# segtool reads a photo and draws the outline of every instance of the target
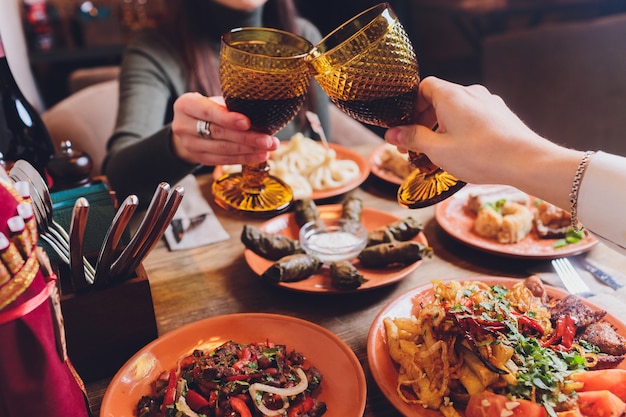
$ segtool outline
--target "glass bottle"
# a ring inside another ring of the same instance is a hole
[[[11,168],[13,162],[23,159],[32,164],[46,180],[50,184],[50,180],[45,168],[55,152],[54,146],[50,135],[37,110],[30,104],[21,91],[14,78],[8,63],[1,36],[0,37],[0,151],[8,172]]]

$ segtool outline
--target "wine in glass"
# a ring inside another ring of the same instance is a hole
[[[309,68],[305,59],[313,45],[303,38],[291,33],[275,29],[247,27],[235,29],[222,36],[221,42],[219,71],[222,91],[228,110],[245,114],[251,120],[252,130],[273,135],[293,119],[303,105],[311,76]],[[267,162],[257,164],[243,165],[242,172],[223,175],[213,183],[213,194],[218,205],[231,211],[262,216],[271,216],[289,208],[293,200],[293,192],[287,184],[270,174]]]
[[[414,123],[420,77],[418,64],[412,43],[394,11],[387,3],[381,3],[360,13],[330,33],[315,46],[307,59],[312,68],[316,80],[334,103],[342,110],[356,120],[381,127],[390,127]],[[464,183],[432,163],[425,154],[409,152],[409,158],[414,169],[398,189],[398,202],[409,208],[419,208],[429,206],[445,199],[463,187]]]

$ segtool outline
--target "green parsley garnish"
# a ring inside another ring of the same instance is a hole
[[[583,239],[585,235],[583,231],[575,232],[573,228],[569,228],[566,233],[564,238],[557,240],[553,245],[554,248],[560,248],[566,246],[570,244],[576,243]]]

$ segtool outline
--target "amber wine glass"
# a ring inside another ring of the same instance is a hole
[[[273,135],[291,121],[302,107],[311,77],[310,70],[305,58],[314,45],[301,37],[288,32],[266,28],[245,27],[235,29],[222,36],[221,42],[219,71],[222,91],[228,110],[245,114],[251,120],[252,130]],[[287,184],[270,174],[267,161],[259,164],[243,165],[242,172],[223,175],[213,183],[213,194],[218,205],[230,211],[262,216],[269,216],[282,212],[290,207],[293,201],[293,192]]]
[[[409,37],[392,8],[386,3],[381,3],[364,11],[337,28],[318,43],[307,57],[316,80],[334,103],[342,110],[353,118],[365,123],[386,128],[414,123],[418,88],[420,79],[417,58]],[[431,162],[425,154],[409,152],[409,158],[414,169],[398,189],[398,202],[409,209],[429,206],[445,199],[456,192],[465,184]]]

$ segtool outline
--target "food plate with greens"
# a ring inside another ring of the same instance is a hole
[[[588,251],[598,243],[597,239],[586,232],[576,235],[570,229],[564,237],[552,238],[540,237],[534,225],[524,238],[514,243],[502,243],[495,239],[478,234],[475,229],[476,214],[468,208],[468,199],[472,196],[483,194],[497,195],[501,191],[506,198],[516,198],[520,195],[526,198],[530,213],[534,213],[534,206],[538,200],[509,187],[494,185],[474,185],[470,184],[451,197],[435,206],[435,217],[437,222],[448,234],[465,244],[484,251],[513,258],[552,259],[577,255]],[[494,205],[501,204],[497,201],[493,201]]]
[[[154,384],[161,374],[170,374],[183,368],[194,351],[210,351],[231,341],[240,344],[269,343],[286,346],[287,352],[297,352],[302,355],[298,361],[304,369],[316,368],[321,376],[320,386],[314,393],[316,401],[325,403],[327,410],[325,415],[331,416],[362,417],[365,408],[367,388],[363,370],[356,356],[350,348],[333,333],[313,323],[289,316],[259,313],[242,313],[209,318],[186,325],[163,335],[143,348],[128,361],[113,378],[104,396],[101,408],[101,416],[137,417],[136,409],[143,395],[153,395]],[[187,393],[185,403],[193,409],[198,402]],[[211,390],[208,382],[197,391]],[[261,416],[260,412],[252,409],[252,416]],[[236,382],[241,377],[232,375],[230,379]],[[296,404],[297,398],[290,398],[291,403]],[[184,402],[177,396],[176,404]],[[211,396],[207,394],[205,401],[211,401]],[[185,389],[177,391],[184,393]]]
[[[556,412],[580,408],[584,416],[601,415],[585,409],[588,398],[594,401],[598,409],[626,407],[626,365],[624,361],[626,325],[596,305],[555,288],[538,284],[535,276],[526,281],[510,278],[479,276],[456,281],[437,281],[412,289],[388,303],[375,318],[369,332],[367,346],[368,360],[373,377],[383,393],[400,413],[408,417],[475,416],[557,416]],[[614,334],[603,337],[596,331],[598,327]],[[540,291],[544,298],[534,297]],[[605,343],[615,336],[613,343]]]

